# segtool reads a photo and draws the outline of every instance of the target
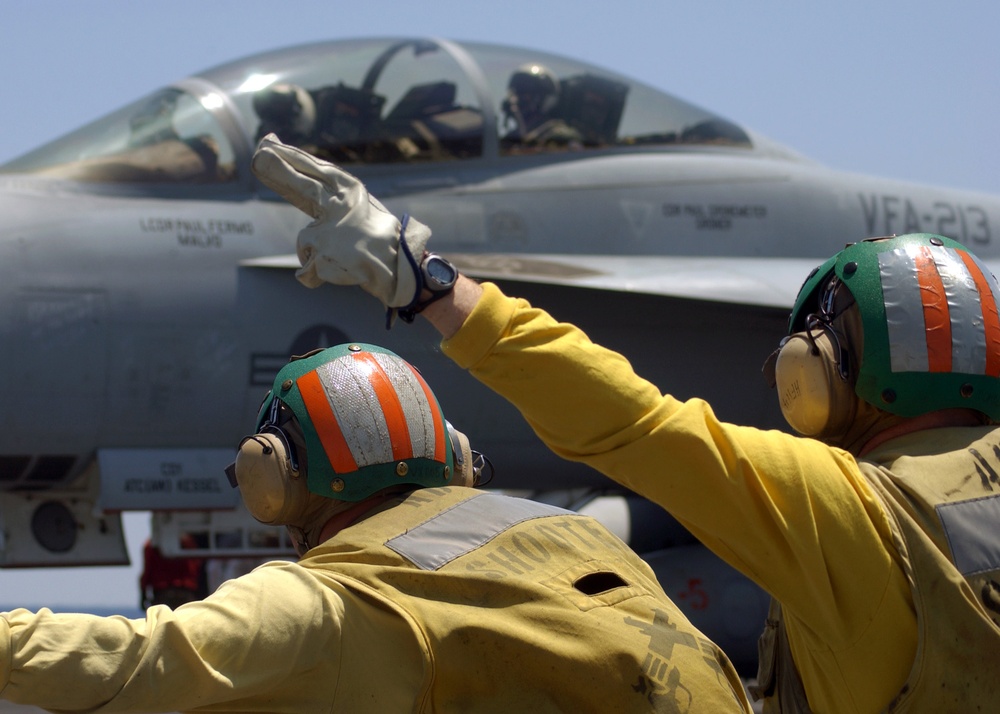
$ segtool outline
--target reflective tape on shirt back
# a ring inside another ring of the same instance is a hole
[[[1000,320],[997,315],[997,295],[978,261],[965,259],[966,253],[939,246],[907,246],[879,254],[880,276],[886,313],[892,372],[955,372],[971,374],[996,374],[1000,366]]]
[[[557,515],[572,515],[571,511],[527,499],[491,494],[479,494],[448,509],[401,535],[388,540],[385,545],[423,570],[437,570],[457,558],[471,552],[514,525],[532,519]]]
[[[297,381],[304,403],[329,460],[336,473],[346,473],[368,466],[419,457],[433,458],[444,463],[444,428],[425,383],[405,362],[391,355],[363,352],[342,357],[322,365]]]
[[[980,498],[946,504],[940,504],[936,508],[948,542],[956,568],[964,576],[992,570],[1000,570],[1000,494]]]

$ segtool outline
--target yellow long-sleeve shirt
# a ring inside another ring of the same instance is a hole
[[[485,284],[483,297],[459,332],[441,345],[446,355],[515,405],[542,439],[559,456],[587,464],[665,508],[717,554],[765,588],[783,604],[791,648],[814,710],[879,712],[901,688],[915,657],[917,633],[912,597],[882,507],[850,454],[807,438],[720,423],[703,400],[678,401],[635,374],[624,357],[592,343],[578,328],[563,324],[524,301],[503,296],[494,285]]]
[[[274,562],[224,584],[209,598],[171,610],[164,606],[150,607],[144,620],[15,610],[0,617],[0,696],[16,702],[62,711],[128,712],[132,711],[321,712],[350,710],[352,686],[339,687],[337,683],[365,681],[362,663],[383,662],[400,676],[393,686],[376,689],[373,711],[410,711],[419,686],[421,654],[406,624],[333,579],[320,586],[312,573],[298,564]]]
[[[650,568],[594,519],[530,501],[458,488],[418,489],[310,550],[299,563],[270,563],[227,583],[204,601],[185,604],[174,611],[160,605],[149,609],[145,620],[27,612],[0,613],[0,698],[62,711],[95,712],[213,711],[218,712],[478,712],[482,714],[517,712],[750,712],[736,670],[721,651],[692,626],[660,588]]]

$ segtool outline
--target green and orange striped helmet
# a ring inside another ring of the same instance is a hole
[[[257,430],[264,426],[276,400],[292,411],[302,432],[306,452],[304,462],[309,492],[346,501],[359,501],[384,488],[400,484],[441,487],[450,483],[454,470],[451,433],[435,395],[414,367],[394,353],[373,345],[356,343],[335,346],[292,361],[280,370],[258,414]]]
[[[985,265],[961,243],[936,234],[919,233],[866,240],[849,246],[822,264],[808,277],[799,292],[789,320],[789,334],[803,331],[808,314],[815,314],[838,279],[850,291],[860,310],[864,343],[855,390],[859,398],[895,415],[912,416],[947,408],[962,407],[978,410],[994,420],[1000,419],[1000,292],[996,279]]]

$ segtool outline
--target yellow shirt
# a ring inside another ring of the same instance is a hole
[[[593,344],[578,328],[558,322],[522,300],[507,298],[493,284],[485,284],[483,297],[460,331],[441,345],[447,355],[517,407],[540,437],[557,455],[589,465],[668,510],[712,550],[783,602],[790,644],[814,711],[876,712],[886,706],[905,681],[915,655],[917,635],[912,599],[882,507],[850,454],[807,438],[720,423],[703,400],[678,401],[635,374],[623,356]]]
[[[16,611],[0,615],[0,698],[50,709],[100,712],[201,711],[226,712],[478,712],[484,714],[516,712],[750,712],[737,672],[722,652],[693,627],[661,590],[651,570],[635,553],[593,519],[536,502],[462,488],[418,489],[310,550],[298,563],[270,563],[227,583],[207,599],[176,608],[152,607],[144,620]]]
[[[17,610],[0,615],[0,698],[54,710],[108,712],[192,711],[249,712],[413,711],[413,695],[419,688],[421,655],[405,623],[333,579],[320,583],[315,574],[295,563],[273,562],[226,583],[204,601],[188,603],[172,611],[164,606],[150,607],[144,620]],[[374,661],[398,675],[393,684],[362,693],[356,685]],[[367,694],[372,708],[349,707]]]

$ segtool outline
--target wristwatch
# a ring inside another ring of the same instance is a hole
[[[448,260],[437,254],[427,252],[423,258],[420,265],[425,288],[436,296],[440,294],[449,292],[453,289],[458,277],[459,273],[455,266]]]
[[[459,271],[451,262],[438,254],[426,252],[419,265],[422,285],[417,297],[413,303],[396,311],[398,315],[404,322],[412,323],[418,313],[434,302],[446,296],[453,290],[459,276]],[[424,300],[420,300],[420,293],[424,290],[431,292],[430,297]]]

